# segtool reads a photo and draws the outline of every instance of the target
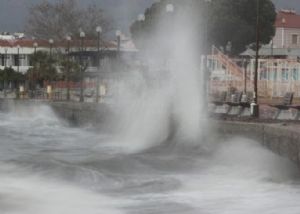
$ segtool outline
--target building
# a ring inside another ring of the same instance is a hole
[[[280,10],[277,14],[277,16],[275,24],[276,31],[275,35],[273,39],[273,47],[276,48],[300,48],[300,15],[297,14],[296,11],[290,10]]]
[[[287,92],[294,92],[295,97],[300,97],[300,16],[295,11],[289,10],[280,10],[277,14],[275,25],[276,31],[274,38],[269,45],[266,45],[260,48],[259,53],[260,58],[258,64],[258,91],[260,97],[266,97],[270,98],[283,96]],[[213,93],[230,90],[233,88],[240,91],[253,91],[255,63],[255,51],[250,49],[241,54],[238,62],[231,59],[219,50],[215,48],[212,54],[209,58],[209,66],[212,74],[211,77],[211,92]]]
[[[13,69],[22,73],[26,73],[28,69],[32,66],[30,60],[35,51],[42,51],[56,53],[67,54],[68,41],[59,41],[52,44],[45,40],[21,39],[16,39],[15,37],[12,39],[0,39],[0,69],[4,69],[6,67],[12,67]],[[81,41],[76,41],[70,41],[69,46],[69,53],[74,59],[79,61],[80,56],[82,56],[87,64],[87,72],[93,72],[97,71],[97,62],[98,52],[97,41],[93,40],[85,40],[83,44],[84,48],[82,52],[81,47]],[[100,42],[101,59],[106,62],[115,57],[118,50],[117,43],[113,41],[111,42]],[[120,55],[124,55],[124,57],[128,55],[130,56],[137,52],[132,46],[128,47],[127,46],[128,41],[126,39],[126,43],[121,43],[120,51]]]

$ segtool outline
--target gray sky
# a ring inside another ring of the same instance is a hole
[[[127,32],[129,26],[139,13],[141,13],[156,0],[79,0],[80,4],[85,5],[93,3],[99,4],[107,13],[110,16],[114,19],[115,27],[123,30],[121,31]],[[0,0],[1,5],[0,10],[0,32],[7,31],[12,32],[19,31],[23,31],[23,27],[26,20],[28,8],[32,5],[42,0]],[[299,0],[272,0],[276,5],[277,9],[283,8],[288,9],[296,9],[300,14],[300,7]],[[56,1],[54,0],[48,0],[51,1]]]

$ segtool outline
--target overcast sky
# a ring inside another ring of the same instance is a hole
[[[128,27],[137,16],[140,13],[144,12],[144,10],[152,4],[156,0],[79,0],[80,4],[85,5],[93,3],[99,4],[107,13],[110,16],[114,19],[115,27],[121,29],[125,32],[128,32]],[[26,20],[28,8],[32,5],[42,1],[43,0],[0,0],[1,4],[0,9],[0,32],[6,31],[10,32],[23,31],[23,27]],[[286,9],[294,9],[300,12],[300,0],[272,0],[276,5],[277,9],[285,8]],[[57,1],[55,0],[48,0],[51,1]]]

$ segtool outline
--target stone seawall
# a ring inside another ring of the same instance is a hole
[[[49,104],[57,115],[62,118],[65,119],[73,124],[78,126],[82,125],[91,124],[98,126],[101,126],[101,124],[105,124],[108,120],[110,113],[110,109],[104,104],[89,103],[67,102],[50,102]]]
[[[31,111],[34,111],[34,108],[39,106],[44,105],[50,106],[57,115],[61,118],[66,120],[72,124],[78,126],[89,124],[100,126],[100,124],[105,124],[110,114],[110,109],[104,104],[89,103],[69,102],[55,102],[39,100],[24,100],[4,99],[0,99],[0,111],[5,112],[9,111],[10,112],[16,112],[20,110],[23,110],[27,108]]]
[[[278,124],[247,123],[248,122],[237,122],[229,121],[231,122],[222,121],[218,121],[214,123],[214,127],[217,131],[217,133],[226,136],[239,136],[248,138],[259,142],[267,148],[280,155],[287,157],[295,163],[300,167],[300,124],[290,124],[286,123]]]
[[[271,123],[247,122],[225,121],[220,120],[212,122],[213,126],[212,127],[218,135],[231,137],[232,136],[239,136],[251,139],[259,142],[267,148],[282,156],[286,156],[300,167],[300,124],[286,123]],[[91,122],[97,125],[102,124],[106,122],[107,117],[111,116],[109,108],[107,106],[99,104],[75,103],[51,103],[51,105],[55,111],[62,117],[71,121],[74,121],[79,124]]]
[[[294,124],[289,122],[272,124],[273,123],[245,122],[214,120],[212,123],[212,128],[218,135],[230,137],[235,136],[239,136],[255,140],[259,142],[277,154],[287,157],[294,162],[300,167],[300,124]],[[79,125],[92,124],[98,127],[102,127],[104,123],[106,128],[110,126],[107,124],[108,118],[112,115],[110,110],[107,105],[103,104],[87,103],[63,102],[48,102],[24,100],[0,100],[0,111],[14,110],[18,110],[18,108],[31,108],[34,106],[45,104],[51,106],[54,111],[60,118],[65,119],[75,125]]]

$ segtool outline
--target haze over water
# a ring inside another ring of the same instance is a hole
[[[156,149],[149,145],[138,152],[126,151],[122,145],[115,143],[114,137],[88,129],[73,128],[58,119],[47,106],[39,106],[30,111],[26,108],[14,113],[0,113],[0,207],[1,213],[10,214],[30,214],[85,213],[89,214],[106,213],[136,213],[140,214],[169,213],[246,213],[276,213],[299,213],[300,207],[299,203],[300,193],[298,178],[298,169],[287,160],[275,155],[261,147],[258,143],[243,139],[232,139],[226,142],[201,142],[197,145],[185,144],[181,142],[170,146],[155,145]]]

